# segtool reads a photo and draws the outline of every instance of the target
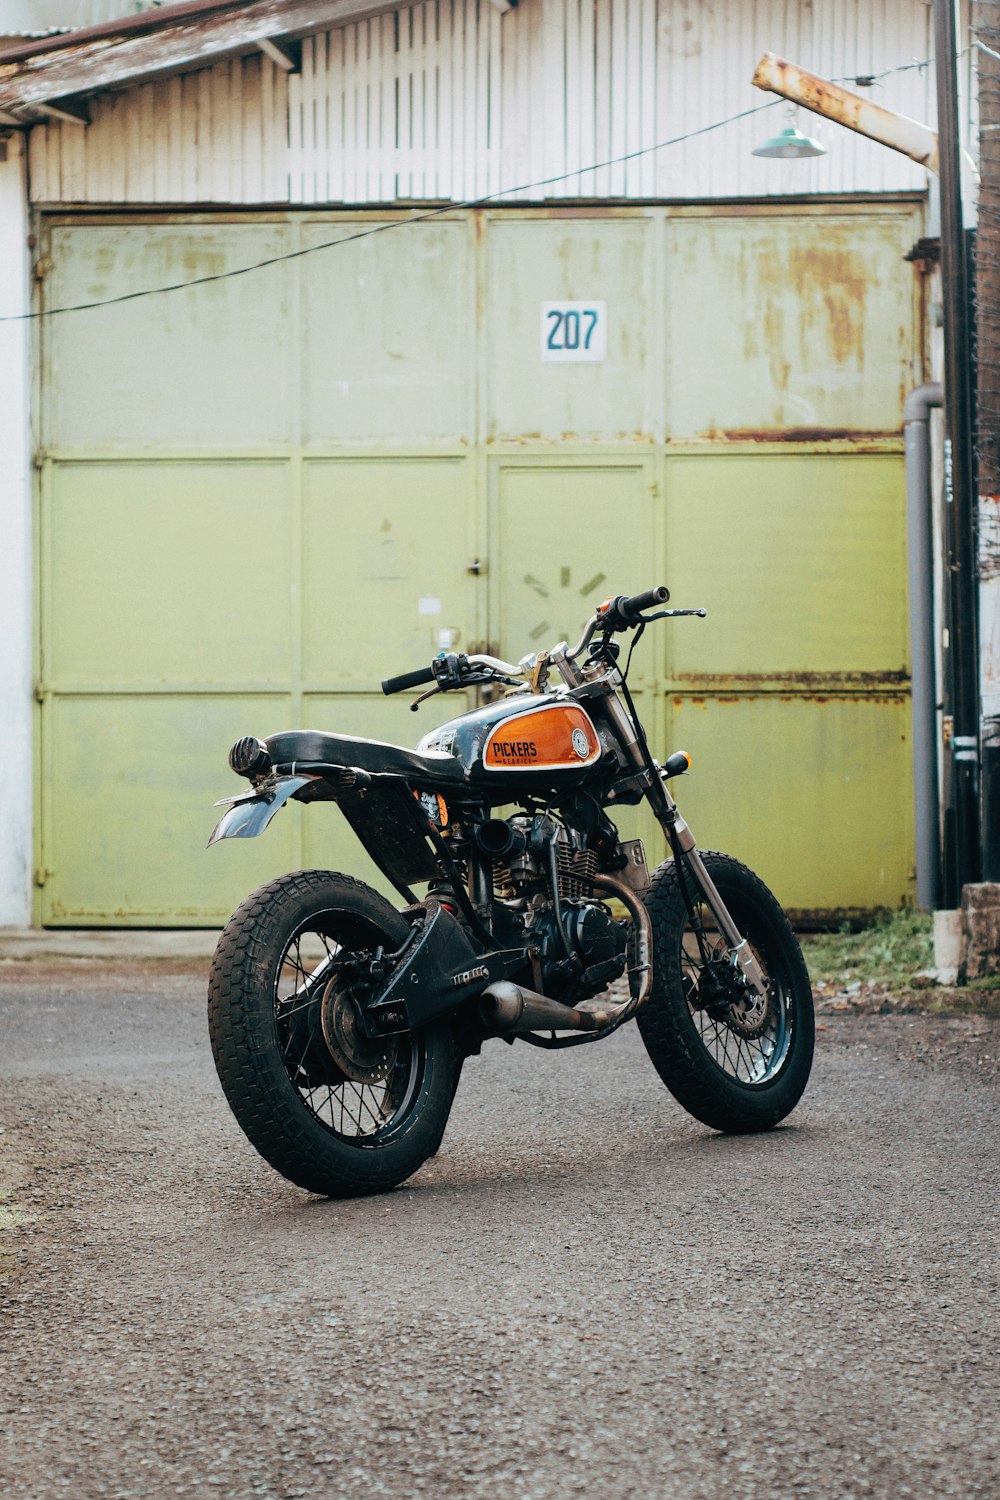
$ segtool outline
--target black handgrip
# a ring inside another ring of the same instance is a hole
[[[665,604],[670,596],[668,587],[660,585],[633,596],[623,596],[617,601],[619,614],[626,623],[635,623],[643,612],[655,606]]]
[[[638,624],[643,612],[657,605],[666,603],[669,598],[669,590],[664,586],[659,586],[633,596],[614,596],[599,607],[600,628],[607,633],[624,631]]]
[[[435,674],[429,666],[382,680],[381,687],[384,695],[390,695],[414,687],[428,684],[435,681]]]

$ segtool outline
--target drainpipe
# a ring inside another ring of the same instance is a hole
[[[977,525],[975,471],[972,436],[972,352],[968,287],[968,255],[963,223],[955,0],[934,0],[940,172],[941,259],[944,347],[945,424],[944,448],[948,634],[945,656],[946,712],[954,720],[950,743],[950,794],[945,826],[944,907],[958,908],[964,885],[981,881],[981,842],[979,801],[979,759],[980,721],[977,598]]]
[[[941,383],[928,383],[913,390],[906,399],[903,414],[906,485],[915,815],[917,907],[932,911],[940,905],[941,873],[941,848],[939,816],[937,706],[936,697],[933,604],[933,542],[930,473],[929,410],[942,407],[943,389]]]

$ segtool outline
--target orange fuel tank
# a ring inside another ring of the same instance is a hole
[[[576,704],[556,703],[511,716],[497,724],[486,740],[483,749],[483,765],[489,771],[501,772],[582,769],[596,762],[601,754],[599,738],[587,714]]]

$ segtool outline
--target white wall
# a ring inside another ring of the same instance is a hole
[[[300,72],[288,75],[259,54],[93,99],[90,125],[40,124],[31,131],[31,195],[36,203],[379,203],[399,201],[465,201],[501,191],[514,200],[750,197],[925,190],[928,174],[906,158],[803,111],[799,126],[827,144],[826,156],[789,162],[755,158],[750,150],[785,124],[788,107],[749,82],[760,54],[769,49],[829,78],[885,74],[869,97],[918,120],[935,121],[933,70],[915,65],[933,53],[929,7],[920,0],[728,0],[523,0],[502,16],[490,0],[422,0],[418,3],[305,40]],[[647,149],[769,102],[772,108],[677,145]]]
[[[32,501],[29,418],[31,380],[29,323],[0,321],[0,926],[26,925],[30,918],[32,855],[32,746],[31,683],[32,656],[31,593],[32,565],[31,529]],[[23,313],[30,304],[26,170],[21,134],[12,132],[6,139],[6,161],[0,161],[0,318]]]

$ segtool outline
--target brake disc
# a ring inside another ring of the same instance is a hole
[[[395,1036],[373,1039],[366,1036],[359,1005],[343,976],[337,975],[327,985],[321,1004],[321,1026],[326,1045],[336,1065],[352,1082],[372,1084],[387,1078],[396,1060],[399,1040]]]
[[[698,986],[699,1005],[715,1020],[726,1025],[739,1035],[747,1039],[753,1039],[762,1035],[767,1029],[772,1017],[772,991],[769,985],[764,995],[758,995],[749,987],[730,957],[713,958],[702,970]]]
[[[769,986],[764,995],[758,995],[748,989],[737,999],[730,1002],[725,1019],[727,1025],[744,1038],[751,1039],[761,1036],[768,1027],[771,1017],[771,990]]]

